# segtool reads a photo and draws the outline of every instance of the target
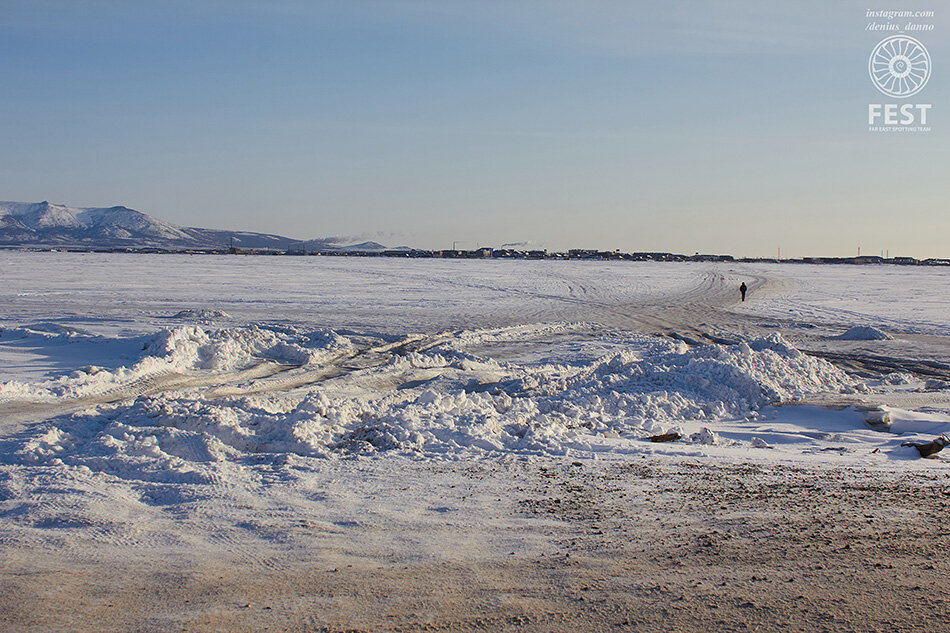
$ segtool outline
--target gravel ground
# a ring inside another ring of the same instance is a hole
[[[728,631],[950,631],[950,584],[945,552],[950,545],[948,475],[940,470],[908,472],[711,463],[647,457],[630,462],[492,462],[415,465],[408,477],[447,485],[437,509],[464,517],[434,532],[428,523],[408,520],[398,525],[370,511],[356,533],[345,532],[301,548],[274,542],[242,560],[240,548],[213,556],[201,548],[181,547],[157,557],[152,552],[91,542],[28,549],[5,543],[0,581],[0,626],[7,631],[596,631],[625,630]],[[431,539],[430,547],[419,548],[417,538]]]

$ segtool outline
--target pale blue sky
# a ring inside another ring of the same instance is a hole
[[[554,249],[572,247],[772,255],[850,254],[856,251],[950,257],[948,84],[943,69],[950,68],[947,21],[936,3],[719,2],[543,1],[140,2],[4,0],[0,7],[0,199],[100,206],[123,204],[183,225],[276,232],[302,238],[345,234],[425,247],[530,241]],[[934,58],[934,77],[913,102],[933,104],[929,134],[884,136],[866,131],[867,103],[887,101],[866,77],[867,55],[883,35],[865,32],[867,9],[935,9],[935,32],[918,34]]]

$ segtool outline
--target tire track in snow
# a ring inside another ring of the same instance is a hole
[[[0,414],[8,424],[40,417],[47,418],[70,413],[92,406],[115,403],[140,397],[175,391],[188,391],[209,387],[202,395],[207,398],[281,392],[317,384],[326,380],[388,363],[393,357],[426,350],[451,340],[460,333],[456,329],[434,335],[413,334],[395,341],[349,350],[328,359],[325,363],[315,367],[281,364],[266,360],[242,370],[209,374],[202,374],[165,371],[136,377],[124,382],[88,392],[76,397],[59,399],[55,401],[12,399],[0,403]]]
[[[50,417],[70,413],[91,406],[107,404],[170,391],[184,390],[223,384],[252,381],[292,369],[297,365],[283,365],[269,361],[264,361],[253,366],[236,371],[211,374],[195,374],[167,371],[140,376],[101,390],[94,390],[77,397],[68,397],[50,401],[20,399],[11,399],[0,403],[0,416],[7,422],[15,422],[22,418],[32,418],[38,416]]]
[[[683,290],[646,296],[640,300],[624,303],[605,302],[594,290],[555,271],[550,274],[551,278],[567,286],[568,296],[466,282],[461,285],[501,292],[556,300],[555,304],[532,314],[534,321],[587,322],[583,336],[597,336],[605,330],[620,329],[679,339],[691,344],[708,343],[731,343],[745,336],[757,336],[774,331],[775,318],[732,311],[731,307],[739,305],[738,278],[745,279],[752,296],[759,298],[781,290],[784,282],[748,271],[732,273],[711,267],[691,286]],[[430,334],[410,334],[394,341],[379,343],[378,339],[356,346],[326,360],[317,366],[281,365],[268,361],[237,371],[212,374],[181,373],[170,371],[138,377],[104,390],[54,402],[15,400],[0,402],[0,416],[27,419],[60,415],[87,407],[167,392],[206,389],[201,395],[206,399],[288,391],[318,384],[328,380],[385,365],[395,357],[428,350],[467,335],[483,333],[488,344],[494,339],[528,341],[532,339],[531,330],[523,331],[525,313],[511,315],[508,323],[502,327],[447,330]],[[828,359],[850,369],[861,360],[839,355]],[[902,367],[899,359],[894,364],[895,370]]]
[[[313,385],[351,373],[385,365],[394,357],[428,350],[453,340],[467,332],[485,332],[490,340],[524,327],[522,315],[513,315],[506,326],[471,330],[452,329],[432,334],[412,334],[391,342],[357,347],[328,359],[319,366],[281,365],[268,361],[238,371],[209,374],[182,373],[170,371],[137,377],[105,389],[54,402],[15,400],[0,402],[0,417],[28,419],[66,414],[83,408],[167,392],[209,388],[202,395],[207,398],[281,392]],[[721,337],[695,323],[696,316],[717,313],[721,321],[724,307],[736,301],[722,274],[707,271],[696,285],[682,292],[649,297],[637,302],[619,305],[586,298],[592,293],[586,285],[573,282],[557,272],[551,276],[568,285],[570,296],[494,287],[489,284],[466,283],[462,285],[553,300],[564,309],[540,309],[533,320],[586,321],[606,327],[629,329],[696,342],[721,341]],[[765,277],[755,277],[749,284],[752,289],[762,288],[766,283]]]
[[[725,274],[709,269],[696,284],[684,291],[651,297],[644,300],[618,305],[593,306],[590,314],[584,315],[585,320],[593,321],[606,326],[683,340],[689,343],[730,343],[736,341],[736,336],[769,320],[733,312],[729,308],[740,303],[737,280],[728,279]],[[771,292],[775,282],[760,274],[743,273],[742,277],[750,288],[750,294],[760,295]]]

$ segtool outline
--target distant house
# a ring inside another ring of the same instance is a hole
[[[687,257],[684,255],[665,252],[634,252],[631,258],[636,261],[684,261]]]
[[[734,257],[730,255],[701,254],[697,253],[689,259],[693,260],[691,261],[705,262],[734,261]]]
[[[863,265],[870,264],[882,264],[886,262],[883,257],[875,255],[872,256],[859,256],[851,258],[847,258],[846,261],[847,263]]]

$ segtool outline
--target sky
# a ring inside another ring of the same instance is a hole
[[[550,249],[587,248],[792,257],[865,253],[950,258],[950,74],[949,10],[935,3],[684,1],[679,2],[498,0],[194,1],[0,0],[0,199],[86,206],[124,205],[181,225],[278,233],[301,239],[335,236],[428,248],[494,246],[517,243]],[[911,33],[929,49],[934,71],[925,89],[901,101],[878,92],[868,76],[868,56],[887,32],[867,31],[869,10],[933,10],[932,31]],[[930,104],[927,133],[881,133],[868,130],[869,103]]]

